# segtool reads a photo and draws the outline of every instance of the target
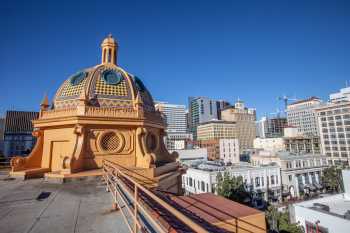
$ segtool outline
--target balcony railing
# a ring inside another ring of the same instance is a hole
[[[231,232],[245,232],[249,233],[266,232],[265,229],[242,219],[230,215],[233,220],[232,222],[224,221],[232,230],[228,230],[214,225],[196,216],[187,210],[183,209],[170,199],[166,197],[171,194],[169,194],[155,190],[148,189],[139,183],[145,183],[145,178],[140,175],[133,173],[133,178],[128,175],[131,171],[105,159],[103,162],[103,176],[107,186],[107,190],[111,192],[116,209],[120,211],[131,233],[143,232],[161,233],[172,232],[194,232],[198,233],[211,232],[218,232],[222,233]],[[152,185],[152,179],[146,185]],[[213,211],[220,211],[214,207]],[[212,213],[205,212],[209,215]],[[137,176],[140,176],[138,180]]]
[[[163,233],[170,232],[179,232],[175,229],[180,227],[187,232],[195,232],[204,233],[208,231],[173,207],[149,190],[141,185],[122,171],[124,169],[114,163],[104,160],[103,163],[103,175],[107,185],[107,189],[111,192],[114,201],[118,208],[121,212],[130,231],[134,233],[139,232],[159,232]],[[172,223],[176,223],[178,226],[171,226]],[[171,223],[165,219],[171,219]]]

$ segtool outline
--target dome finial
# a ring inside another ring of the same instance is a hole
[[[48,97],[46,92],[45,91],[44,97],[41,102],[40,106],[43,108],[47,108],[49,105]]]
[[[117,53],[118,45],[116,41],[113,37],[111,33],[108,34],[108,35],[103,41],[101,45],[102,51],[102,64],[107,64],[105,63],[117,65]]]

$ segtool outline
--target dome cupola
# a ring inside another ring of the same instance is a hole
[[[104,39],[101,45],[102,51],[102,64],[112,64],[117,65],[117,55],[118,45],[116,41],[110,33],[107,38]]]
[[[90,68],[83,69],[70,76],[61,86],[56,93],[54,100],[54,104],[53,108],[60,109],[75,108],[78,103],[78,99],[82,92],[87,96],[86,104],[95,107],[103,107],[132,108],[138,94],[142,100],[145,109],[149,111],[155,111],[152,97],[145,86],[139,78],[127,72],[117,65],[117,57],[118,43],[110,34],[102,41],[101,46],[102,52],[101,56],[102,60],[101,64],[95,66]]]

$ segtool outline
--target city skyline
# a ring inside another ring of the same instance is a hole
[[[113,34],[120,44],[120,57],[119,64],[126,69],[132,70],[150,87],[155,99],[171,103],[188,105],[187,100],[189,96],[204,96],[214,99],[223,99],[232,103],[239,98],[243,100],[250,106],[256,108],[258,117],[283,108],[283,103],[276,98],[283,95],[295,96],[301,99],[315,95],[327,101],[329,94],[338,91],[349,79],[350,69],[347,63],[350,59],[349,34],[346,29],[350,16],[346,13],[350,5],[345,1],[339,1],[312,3],[295,2],[291,3],[273,2],[250,4],[226,2],[214,5],[207,3],[158,3],[146,5],[142,3],[109,3],[110,7],[106,8],[93,1],[83,5],[78,2],[55,5],[58,3],[30,3],[11,1],[1,5],[0,25],[4,33],[0,40],[2,68],[0,72],[1,84],[4,88],[1,97],[0,115],[4,115],[6,110],[39,110],[38,104],[47,92],[51,101],[60,83],[76,72],[100,60],[96,55],[100,49],[96,44],[109,33]],[[132,19],[130,11],[138,15],[137,19]],[[116,8],[113,14],[108,13],[108,8]]]

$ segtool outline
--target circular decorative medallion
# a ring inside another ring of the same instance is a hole
[[[107,131],[103,133],[102,133],[98,139],[98,145],[101,150],[105,152],[112,153],[116,153],[122,150],[124,146],[125,142],[124,137],[119,133],[117,133],[113,131]]]
[[[80,72],[79,72],[73,75],[70,79],[71,86],[72,85],[74,86],[79,84],[86,78],[87,74],[86,72],[82,71]]]
[[[120,83],[123,79],[123,77],[121,73],[113,70],[105,70],[102,74],[102,78],[106,84],[111,85],[116,85]]]

